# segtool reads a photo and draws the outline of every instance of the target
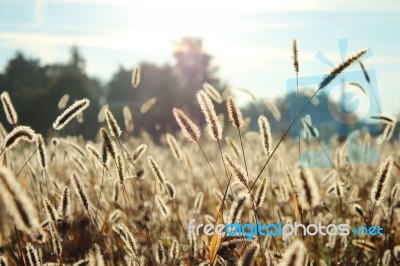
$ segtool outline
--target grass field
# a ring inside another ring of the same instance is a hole
[[[320,143],[312,124],[302,123],[311,139],[301,141],[270,134],[268,119],[264,116],[258,117],[259,131],[250,131],[233,97],[222,97],[218,91],[208,87],[198,93],[197,98],[206,120],[206,128],[199,128],[177,105],[173,112],[182,131],[175,134],[167,131],[157,144],[144,132],[140,138],[132,137],[133,121],[129,110],[124,110],[125,122],[118,124],[109,110],[102,110],[99,116],[99,133],[96,141],[85,140],[78,136],[59,137],[58,133],[73,119],[79,119],[90,103],[86,100],[77,101],[60,114],[48,136],[41,136],[26,126],[18,126],[18,118],[7,95],[2,93],[2,101],[7,119],[15,128],[9,133],[2,129],[0,180],[0,265],[296,265],[400,265],[400,228],[399,141],[388,138],[382,142],[382,138],[363,133],[355,136],[357,143],[378,147],[381,154],[380,164],[355,164],[349,161],[345,141],[333,138],[332,168],[326,169],[307,169],[298,167],[299,149],[319,148]],[[348,224],[350,229],[362,226],[379,226],[383,228],[383,236],[357,234],[341,235],[296,235],[283,240],[281,236],[255,236],[250,241],[241,236],[196,235],[188,230],[188,222],[193,219],[199,224],[226,224],[235,222],[255,224],[287,223],[318,224]],[[320,90],[362,55],[354,55],[327,75],[321,84]],[[227,109],[224,115],[230,119],[222,122],[215,112],[213,104],[214,100],[226,102]],[[383,124],[393,126],[397,123],[382,115],[379,119]],[[150,112],[154,101],[143,108]],[[134,73],[134,86],[138,83],[138,73]],[[134,119],[140,119],[140,114],[135,114]],[[369,156],[367,147],[363,156]]]

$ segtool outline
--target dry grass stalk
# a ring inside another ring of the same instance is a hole
[[[59,116],[57,118],[53,124],[54,131],[55,130],[60,130],[64,128],[67,124],[81,112],[83,111],[89,106],[90,102],[88,99],[84,99],[77,101],[69,107]]]
[[[194,123],[192,121],[182,110],[177,108],[173,108],[173,114],[183,133],[186,138],[190,141],[196,142],[199,140],[200,134],[200,130],[198,126]]]
[[[387,188],[393,164],[393,160],[392,157],[388,157],[385,161],[381,166],[379,171],[376,176],[374,184],[371,191],[371,198],[372,202],[376,205],[380,205],[385,195]]]
[[[226,101],[227,103],[227,107],[229,120],[235,128],[239,129],[240,128],[244,125],[243,117],[241,112],[239,108],[236,104],[235,99],[234,101],[233,97],[229,96]]]
[[[7,91],[4,91],[0,96],[5,114],[6,114],[6,118],[8,122],[12,125],[17,125],[18,121],[18,116],[16,111],[12,103],[9,95]]]
[[[222,136],[222,127],[219,119],[215,111],[214,106],[211,100],[207,94],[203,91],[198,91],[196,95],[198,101],[202,111],[205,117],[210,135],[212,139],[217,140],[221,140]]]

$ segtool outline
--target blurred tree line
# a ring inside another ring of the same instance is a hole
[[[86,138],[93,138],[97,133],[100,126],[98,122],[98,115],[102,106],[107,103],[123,129],[124,121],[122,112],[123,106],[128,106],[132,110],[134,127],[134,135],[138,136],[142,131],[146,131],[157,140],[162,133],[177,131],[178,127],[172,114],[172,107],[179,107],[189,114],[192,119],[199,125],[204,125],[204,117],[199,108],[195,94],[206,81],[222,93],[227,87],[226,83],[222,82],[218,76],[218,67],[213,64],[211,55],[205,51],[201,39],[186,37],[174,43],[173,55],[175,60],[173,64],[157,65],[148,61],[140,63],[141,75],[139,87],[135,89],[132,86],[132,73],[133,65],[128,68],[120,66],[109,81],[104,84],[97,79],[89,76],[85,71],[85,60],[76,46],[71,47],[69,60],[65,63],[47,64],[41,64],[38,59],[29,58],[20,52],[10,59],[4,70],[0,75],[0,93],[7,89],[19,116],[19,124],[31,126],[35,130],[45,135],[51,130],[52,124],[58,115],[62,113],[58,108],[58,101],[67,93],[70,97],[67,107],[76,99],[89,98],[92,104],[84,113],[83,123],[74,120],[60,133],[64,135],[74,135],[81,134]],[[260,114],[265,114],[270,122],[272,131],[283,133],[292,119],[289,115],[288,94],[273,101],[279,111],[281,119],[277,119],[264,99],[258,99],[247,104],[242,110],[245,117],[251,118],[250,130],[258,131],[257,119]],[[310,105],[304,113],[312,114],[313,124],[322,131],[332,134],[338,130],[338,125],[326,111],[321,111],[321,106],[327,106],[328,100],[327,95],[320,93],[318,97],[319,105]],[[153,107],[145,114],[140,113],[141,105],[154,96],[157,100]],[[0,121],[8,131],[12,127],[7,123],[3,110],[1,110]],[[226,113],[225,103],[220,104],[214,103],[218,113]],[[399,136],[397,127],[395,136]]]
[[[51,130],[52,124],[57,117],[62,111],[58,109],[58,103],[61,97],[65,94],[69,94],[71,101],[83,98],[87,98],[91,100],[91,107],[88,111],[84,113],[84,117],[87,122],[81,124],[74,120],[66,129],[66,133],[71,134],[80,132],[84,132],[84,137],[90,137],[94,135],[97,129],[90,122],[97,118],[99,94],[100,91],[105,92],[98,80],[88,77],[84,69],[85,62],[83,58],[80,54],[77,47],[71,47],[71,56],[69,62],[62,64],[59,63],[55,64],[41,65],[39,60],[25,57],[21,52],[17,52],[14,58],[10,60],[4,70],[0,75],[0,91],[8,91],[19,117],[19,124],[31,126],[36,131],[46,135]],[[6,120],[2,109],[0,118],[3,125],[9,130],[11,129]]]
[[[80,123],[75,119],[60,133],[64,135],[71,134],[82,134],[86,138],[94,138],[100,126],[97,120],[98,114],[102,106],[107,103],[117,119],[120,126],[124,127],[122,108],[127,105],[132,111],[134,126],[134,134],[138,135],[145,130],[157,139],[164,131],[172,132],[179,129],[172,115],[172,107],[182,108],[198,124],[204,124],[204,119],[197,102],[195,94],[206,81],[222,93],[226,86],[217,75],[218,67],[213,64],[211,55],[204,50],[202,39],[186,37],[174,43],[173,54],[175,60],[174,64],[157,65],[150,62],[141,62],[141,80],[138,88],[134,89],[131,84],[133,68],[126,68],[122,66],[115,72],[109,82],[102,84],[98,79],[88,76],[85,70],[85,60],[75,45],[71,48],[69,61],[65,63],[48,64],[42,65],[38,59],[29,58],[19,52],[9,61],[0,77],[0,92],[7,90],[19,115],[19,123],[30,126],[38,132],[46,135],[51,129],[52,123],[62,111],[58,109],[58,102],[65,93],[71,96],[67,106],[77,99],[86,98],[90,99],[91,105],[84,113],[84,122]],[[265,112],[265,106],[250,104],[244,112],[248,115],[253,117],[252,122],[256,122],[258,115]],[[141,115],[140,110],[143,103],[154,96],[158,102],[147,112]],[[7,130],[11,129],[5,118],[2,109],[0,119]],[[225,104],[215,104],[218,112],[226,109]],[[254,131],[258,127],[254,123]]]

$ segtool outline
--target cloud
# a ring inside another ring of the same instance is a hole
[[[221,11],[239,13],[266,11],[292,11],[296,12],[307,11],[338,11],[347,12],[371,10],[372,11],[383,11],[394,12],[400,10],[400,2],[391,0],[374,1],[342,0],[328,0],[324,1],[316,0],[292,0],[270,1],[248,0],[249,1],[237,0],[222,0],[218,1],[208,0],[203,0],[199,5],[211,10],[216,9]],[[159,0],[135,1],[127,0],[46,0],[50,2],[58,2],[84,4],[111,5],[138,9],[157,8],[167,9],[180,8],[192,8],[197,2],[182,0],[171,0],[167,1]]]
[[[44,0],[35,0],[34,3],[34,20],[31,26],[33,28],[37,28],[43,25],[44,21],[44,14],[45,4]]]

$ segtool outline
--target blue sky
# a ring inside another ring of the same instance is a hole
[[[214,56],[214,63],[220,66],[219,75],[235,88],[246,88],[260,97],[275,98],[286,93],[286,80],[294,77],[291,58],[291,40],[296,37],[299,43],[300,63],[300,76],[324,75],[332,67],[314,58],[319,50],[334,64],[340,63],[341,58],[338,46],[338,39],[348,39],[347,55],[367,47],[374,55],[364,60],[365,66],[376,71],[382,111],[393,114],[400,111],[399,83],[400,73],[400,1],[394,0],[373,1],[317,0],[250,1],[224,0],[183,1],[179,0],[162,1],[154,0],[145,1],[113,0],[2,0],[0,4],[0,70],[4,69],[6,62],[19,50],[32,57],[39,58],[44,62],[54,62],[68,60],[70,46],[76,42],[87,61],[87,72],[105,81],[117,70],[119,63],[129,68],[143,61],[152,61],[160,64],[172,62],[173,41],[187,35],[203,38],[206,50]],[[251,99],[246,95],[237,91],[236,95],[244,102]]]

